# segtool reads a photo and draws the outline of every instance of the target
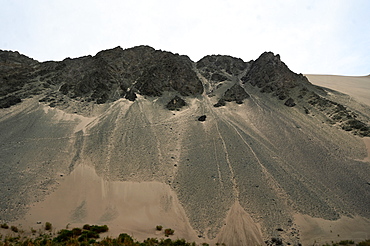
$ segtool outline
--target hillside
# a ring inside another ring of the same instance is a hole
[[[0,143],[1,182],[0,221],[36,228],[47,220],[60,230],[67,225],[108,224],[113,234],[125,232],[140,240],[156,236],[155,226],[159,225],[176,230],[173,238],[185,238],[190,241],[238,245],[277,244],[272,238],[294,245],[343,239],[364,240],[370,233],[370,216],[369,153],[364,143],[370,138],[370,106],[349,99],[347,95],[311,84],[305,76],[293,72],[283,63],[278,55],[266,51],[258,59],[247,62],[230,56],[212,55],[195,62],[184,56],[143,46],[129,49],[116,48],[100,52],[96,55],[41,63],[16,52],[0,51]]]

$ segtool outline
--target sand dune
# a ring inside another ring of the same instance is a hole
[[[175,234],[172,238],[186,238],[189,240],[200,241],[195,232],[191,227],[188,219],[174,192],[168,185],[158,182],[125,182],[105,180],[98,176],[92,167],[85,165],[80,165],[75,168],[73,172],[62,180],[58,189],[43,201],[32,204],[24,219],[18,221],[24,228],[31,227],[38,229],[47,221],[52,222],[55,232],[66,227],[81,227],[85,224],[108,224],[110,228],[108,235],[117,236],[123,232],[127,233],[139,240],[143,240],[149,237],[164,237],[163,232],[156,231],[156,226],[161,225],[165,228],[171,228],[175,230]],[[41,226],[36,222],[42,222]]]
[[[355,98],[360,102],[364,103],[370,106],[370,75],[366,76],[347,76],[325,75],[318,75],[308,74],[304,76],[306,76],[309,80],[313,84],[332,89],[349,95]]]

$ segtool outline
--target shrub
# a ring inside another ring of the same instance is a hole
[[[90,225],[90,231],[92,231],[98,233],[103,233],[108,231],[109,229],[107,225],[100,226],[96,225],[92,225],[91,227]]]
[[[9,227],[5,222],[3,225],[2,223],[0,227],[4,229],[8,229]]]
[[[350,245],[353,244],[351,245],[355,244],[354,241],[350,240],[343,240],[339,242],[339,245]]]
[[[174,230],[173,230],[169,228],[165,229],[164,233],[165,231],[165,236],[168,237],[169,235],[173,235],[174,234]]]
[[[133,238],[129,235],[125,233],[123,233],[118,236],[118,241],[125,244],[130,245],[134,242]]]
[[[156,228],[156,230],[161,231],[163,228],[163,226],[159,225],[157,225]]]
[[[99,234],[93,231],[83,231],[81,235],[78,239],[79,242],[86,241],[88,241],[90,239],[95,239],[99,238]]]
[[[90,225],[89,224],[85,224],[83,227],[84,230],[90,230]]]
[[[63,229],[57,233],[60,234],[52,240],[55,242],[65,242],[69,240],[73,235],[72,231],[66,229]]]
[[[15,226],[11,226],[11,230],[14,232],[18,232],[19,231],[17,227]]]
[[[73,228],[72,231],[73,236],[80,236],[82,233],[82,229],[78,228]]]
[[[45,224],[45,228],[44,226],[45,230],[50,231],[52,228],[52,224],[50,222],[46,222]]]
[[[358,243],[357,245],[360,246],[370,246],[370,239],[363,241]]]

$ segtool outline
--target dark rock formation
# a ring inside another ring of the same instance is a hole
[[[293,99],[291,98],[290,98],[286,100],[284,104],[285,105],[289,107],[294,107],[296,105]]]
[[[13,96],[8,96],[6,97],[5,97],[1,99],[0,100],[0,108],[9,108],[11,106],[16,105],[16,104],[21,102],[21,99],[19,97]]]
[[[312,93],[308,100],[308,104],[312,106],[322,112],[328,117],[328,121],[333,124],[338,123],[341,128],[346,131],[352,131],[354,134],[362,136],[370,136],[370,129],[369,125],[358,119],[358,114],[348,109],[344,106],[336,102],[327,99],[315,93]]]
[[[197,62],[196,67],[206,79],[211,78],[209,79],[216,81],[222,81],[228,79],[223,73],[230,75],[237,76],[241,74],[248,66],[248,63],[244,62],[242,59],[229,56],[217,55],[212,55],[210,56],[206,56]]]
[[[137,93],[148,96],[160,96],[163,91],[175,91],[184,96],[194,96],[203,93],[203,86],[193,69],[193,63],[188,57],[163,51],[156,50],[147,46],[140,46],[124,50],[120,47],[99,52],[95,57],[87,56],[74,59],[67,58],[59,62],[50,62],[40,63],[15,52],[0,51],[0,70],[2,74],[0,82],[0,96],[4,96],[10,93],[16,93],[18,97],[23,98],[32,94],[36,94],[53,85],[58,87],[61,94],[73,99],[83,101],[93,101],[99,104],[114,101],[123,97],[133,101]],[[32,91],[26,90],[26,87],[32,87]]]
[[[198,117],[198,121],[205,121],[207,117],[206,115],[201,115],[203,116]]]
[[[196,63],[196,67],[199,72],[203,77],[207,79],[209,83],[208,85],[209,87],[207,92],[211,93],[220,86],[220,82],[226,81],[230,81],[241,76],[241,74],[247,70],[250,65],[248,62],[244,62],[242,59],[236,58],[229,56],[215,55],[210,56],[206,56],[200,60]]]
[[[271,52],[264,52],[258,59],[252,63],[251,67],[247,74],[241,78],[243,83],[247,83],[260,88],[262,93],[272,93],[281,100],[288,98],[291,90],[299,85],[309,84],[307,78],[300,74],[297,74],[291,71],[280,59],[280,55],[275,55]]]
[[[176,95],[176,96],[169,101],[166,106],[167,109],[172,110],[177,110],[183,107],[184,106],[186,106],[186,104],[185,100],[184,100],[180,97]]]
[[[239,84],[235,84],[225,92],[223,96],[220,99],[217,104],[213,105],[216,107],[223,106],[225,105],[225,101],[230,102],[234,101],[239,104],[242,104],[244,99],[248,98],[250,97],[248,93],[246,93],[245,89],[240,86]]]

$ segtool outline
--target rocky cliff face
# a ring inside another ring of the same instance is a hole
[[[127,182],[158,182],[175,193],[160,195],[153,210],[172,212],[170,205],[183,208],[197,240],[232,245],[247,243],[263,244],[262,239],[271,245],[277,242],[299,244],[300,238],[294,214],[299,214],[333,221],[344,216],[359,216],[365,219],[370,219],[368,179],[369,164],[358,160],[366,158],[366,151],[358,136],[370,136],[370,112],[352,101],[344,100],[341,94],[312,85],[303,75],[294,73],[272,52],[263,53],[258,59],[246,62],[234,57],[217,55],[207,56],[195,63],[187,57],[143,46],[123,50],[119,47],[100,52],[96,55],[41,63],[16,52],[0,51],[0,144],[1,181],[0,192],[6,199],[0,200],[0,221],[12,221],[23,216],[31,204],[37,204],[59,189],[64,177],[75,173],[76,167],[84,170],[89,166],[101,179],[101,199],[110,199],[108,195],[120,191],[103,189],[103,185],[126,187],[122,192],[135,193]],[[63,223],[92,222],[116,223],[122,203],[106,202],[101,209],[90,213],[88,208],[94,205],[95,198],[70,197],[70,201],[79,200],[79,204],[63,204]],[[153,216],[153,225],[160,224],[160,216]],[[149,231],[144,222],[136,227]],[[148,208],[137,207],[138,215]],[[134,204],[124,208],[136,209]],[[81,182],[79,189],[86,190]],[[180,204],[172,205],[178,199]]]
[[[89,56],[73,59],[68,58],[60,62],[51,62],[39,63],[24,56],[12,56],[11,53],[2,51],[1,55],[3,76],[1,81],[2,95],[6,96],[12,93],[18,98],[24,99],[28,96],[41,93],[46,88],[54,87],[43,101],[52,103],[53,107],[64,103],[62,95],[80,101],[90,101],[100,104],[114,101],[120,98],[126,98],[130,100],[135,100],[137,94],[148,96],[160,96],[163,91],[174,91],[184,96],[194,96],[202,93],[203,87],[193,68],[193,62],[187,57],[173,54],[169,52],[157,51],[147,46],[140,46],[124,50],[120,47],[100,52],[94,57]],[[57,100],[52,100],[56,92],[60,94]],[[28,92],[27,87],[37,87]],[[10,104],[14,104],[14,100],[9,100]]]

